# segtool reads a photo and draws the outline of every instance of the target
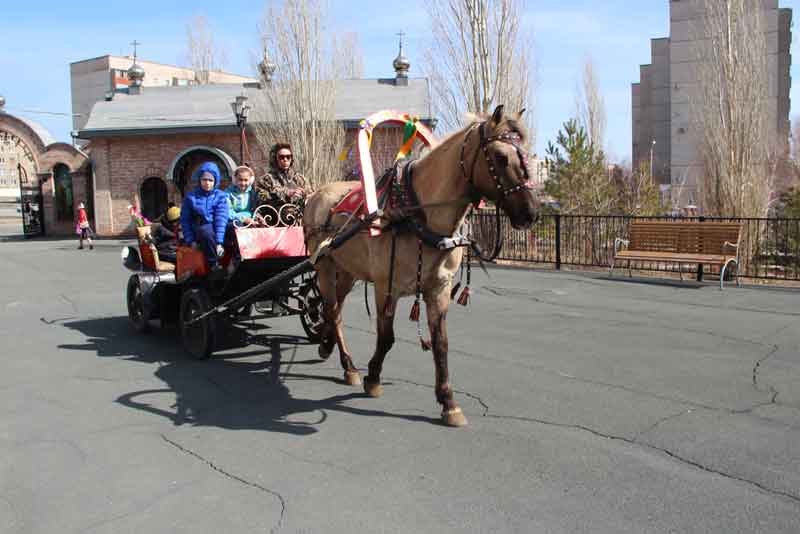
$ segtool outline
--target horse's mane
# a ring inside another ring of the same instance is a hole
[[[495,135],[497,131],[502,130],[514,131],[520,135],[523,147],[527,144],[528,136],[527,128],[523,122],[517,119],[516,114],[504,114],[500,123],[493,128],[487,131],[487,135]],[[465,130],[473,126],[482,122],[487,121],[491,118],[491,114],[466,112],[464,116],[463,126],[459,129],[450,133],[443,138],[439,144],[440,147],[450,141],[454,136],[462,134]],[[422,160],[436,150],[432,149],[424,152],[420,157]]]

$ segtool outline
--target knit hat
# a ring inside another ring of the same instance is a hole
[[[181,211],[179,207],[173,206],[167,210],[166,214],[166,218],[168,222],[173,222],[177,221],[180,217]]]

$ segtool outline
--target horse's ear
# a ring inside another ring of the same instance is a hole
[[[520,119],[523,115],[526,110],[526,108],[522,108],[517,114],[517,119]]]
[[[492,122],[496,125],[500,123],[503,117],[504,105],[500,104],[501,105],[498,105],[493,113],[492,118]]]

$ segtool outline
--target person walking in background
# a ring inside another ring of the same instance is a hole
[[[84,203],[80,202],[78,206],[76,230],[79,236],[79,245],[78,249],[81,250],[84,248],[84,239],[88,242],[89,249],[93,251],[92,231],[89,222]]]

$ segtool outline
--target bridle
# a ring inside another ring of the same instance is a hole
[[[520,134],[514,131],[508,131],[498,135],[487,137],[485,133],[486,121],[472,125],[466,133],[460,151],[460,165],[463,177],[467,181],[469,188],[469,197],[475,206],[479,202],[483,195],[474,183],[474,176],[475,168],[481,149],[486,161],[489,175],[494,181],[497,194],[497,198],[493,199],[495,204],[495,225],[496,231],[495,246],[491,255],[485,259],[479,252],[477,257],[486,261],[494,261],[501,251],[503,244],[503,235],[501,229],[500,203],[509,195],[522,190],[532,190],[534,187],[528,171],[527,154],[520,145],[522,140]],[[509,144],[515,148],[523,168],[524,174],[524,179],[518,183],[509,187],[504,187],[489,156],[488,147],[492,142],[500,142]],[[465,163],[465,153],[472,131],[477,128],[480,134],[478,149],[474,156],[468,175]]]
[[[496,203],[513,193],[523,190],[532,190],[534,187],[529,175],[527,160],[527,154],[520,145],[522,140],[519,132],[511,131],[489,137],[485,135],[486,121],[472,126],[466,133],[460,152],[460,165],[463,177],[470,186],[470,196],[476,203],[482,196],[474,182],[474,172],[479,155],[476,151],[468,174],[465,164],[465,152],[472,132],[477,128],[480,136],[478,150],[483,152],[487,165],[489,175],[494,182],[497,193]],[[489,156],[488,147],[492,142],[500,142],[508,144],[514,147],[522,165],[524,173],[524,179],[518,183],[509,187],[504,187]]]

